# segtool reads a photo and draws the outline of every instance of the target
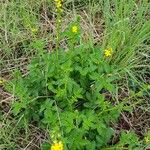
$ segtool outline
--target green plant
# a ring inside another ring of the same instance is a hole
[[[104,148],[104,150],[110,149],[113,150],[117,150],[121,149],[126,150],[137,150],[142,149],[141,144],[139,141],[139,140],[136,134],[132,132],[128,132],[122,131],[121,133],[120,140],[116,145],[111,147],[112,148]]]
[[[81,36],[81,32],[79,29],[79,23],[78,22],[71,23],[67,29],[62,33],[60,34],[60,38],[68,38],[68,52],[61,48],[51,53],[45,53],[43,49],[44,48],[42,40],[31,44],[35,48],[39,51],[39,56],[33,59],[28,68],[29,72],[25,77],[21,77],[21,75],[18,71],[14,75],[15,78],[12,82],[14,94],[18,100],[13,103],[13,111],[14,115],[25,115],[19,125],[23,128],[24,122],[33,122],[42,128],[46,128],[48,126],[52,140],[59,140],[63,141],[65,149],[77,150],[88,149],[100,149],[108,147],[108,143],[114,134],[114,130],[111,126],[111,122],[116,122],[122,110],[127,110],[131,107],[126,105],[125,101],[116,104],[115,97],[115,93],[117,89],[116,81],[120,79],[120,74],[124,73],[124,69],[109,62],[109,58],[104,57],[104,51],[98,46],[91,47],[91,44],[82,42]]]

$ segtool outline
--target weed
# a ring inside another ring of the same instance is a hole
[[[115,104],[115,93],[117,86],[113,83],[120,79],[119,74],[123,74],[123,69],[114,64],[110,64],[107,57],[105,58],[104,50],[99,47],[92,47],[87,43],[81,43],[81,33],[78,29],[80,23],[76,22],[76,27],[73,22],[61,35],[61,39],[67,37],[69,50],[66,53],[64,49],[60,49],[51,53],[44,53],[42,47],[38,47],[40,56],[34,59],[29,66],[29,74],[23,79],[17,72],[15,76],[16,80],[12,82],[15,87],[14,94],[18,100],[13,103],[13,111],[15,115],[19,115],[24,114],[24,119],[28,122],[33,121],[40,127],[48,126],[50,131],[60,135],[58,137],[54,134],[55,140],[63,141],[65,149],[101,149],[106,147],[114,132],[113,128],[111,128],[110,123],[117,121],[121,111],[129,109],[128,108],[125,101],[120,102],[119,104]],[[129,147],[138,146],[137,143],[129,143]],[[105,96],[105,91],[110,94],[110,99]]]
[[[19,149],[22,147],[28,148],[32,141],[29,137],[29,128],[30,124],[49,132],[49,137],[47,137],[46,142],[42,142],[41,149],[46,150],[60,150],[64,149],[68,150],[97,149],[109,149],[113,150],[122,149],[137,150],[149,148],[149,133],[142,133],[144,140],[140,140],[138,136],[133,131],[129,132],[122,129],[118,135],[118,139],[116,143],[111,144],[112,139],[116,136],[116,131],[113,125],[117,123],[121,115],[128,121],[123,114],[123,112],[130,113],[136,109],[137,105],[143,105],[140,109],[148,111],[147,105],[143,104],[143,100],[147,100],[149,96],[148,73],[149,66],[148,63],[148,41],[150,28],[148,18],[148,0],[145,0],[137,2],[133,0],[111,0],[99,1],[95,0],[85,1],[81,0],[75,1],[71,0],[65,1],[60,0],[50,1],[24,1],[22,0],[18,2],[14,1],[2,2],[1,13],[2,18],[0,21],[1,38],[2,56],[1,62],[5,67],[4,59],[17,58],[30,53],[34,52],[35,57],[31,57],[31,61],[28,66],[26,73],[23,77],[21,72],[16,70],[13,73],[13,79],[7,84],[0,76],[0,86],[6,86],[5,88],[12,93],[14,100],[12,103],[11,116],[15,120],[0,118],[3,120],[0,141],[0,149]],[[90,11],[86,15],[90,28],[87,32],[88,37],[84,37],[84,26],[80,23],[85,19],[81,15],[77,15],[78,11],[80,12],[83,7]],[[63,29],[63,21],[68,10],[73,8],[74,18]],[[98,34],[95,22],[102,22],[103,28],[103,37],[95,41],[95,35]],[[19,146],[17,137],[23,132],[24,134],[24,141],[26,146]],[[52,30],[44,29],[42,25],[46,23],[49,25],[54,26]],[[51,40],[53,42],[52,51],[47,48]],[[120,91],[125,89],[129,93],[121,95]],[[55,24],[49,22],[55,18]],[[61,43],[65,42],[65,46]],[[100,16],[100,19],[96,16]]]

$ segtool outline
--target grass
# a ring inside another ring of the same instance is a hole
[[[85,43],[90,41],[92,48],[95,45],[100,45],[104,49],[108,47],[113,47],[113,57],[109,62],[123,68],[126,73],[118,83],[115,83],[120,87],[116,93],[117,97],[117,102],[120,103],[122,99],[128,99],[128,103],[133,106],[134,110],[130,113],[122,112],[121,118],[117,125],[120,131],[127,128],[127,130],[134,130],[139,137],[143,140],[148,131],[149,127],[148,123],[149,119],[149,100],[150,92],[149,94],[150,76],[149,57],[150,49],[149,45],[150,37],[149,4],[148,0],[134,1],[136,0],[127,1],[129,0],[85,0],[87,1],[79,0],[66,0],[63,5],[64,9],[62,20],[63,31],[71,21],[80,16],[81,23],[81,27],[84,33],[82,38]],[[27,71],[26,67],[29,62],[38,55],[39,52],[32,46],[34,42],[42,39],[46,43],[43,48],[47,52],[52,51],[55,47],[55,41],[53,40],[56,34],[56,26],[55,19],[56,15],[53,2],[49,0],[43,1],[39,0],[33,1],[28,0],[26,1],[22,0],[18,1],[14,0],[9,1],[8,0],[0,2],[0,78],[10,81],[9,80],[12,76],[12,72],[17,69],[22,70],[23,75],[26,75]],[[11,101],[13,101],[14,95],[9,94],[6,90],[4,85],[0,85],[0,94],[1,106],[0,121],[1,119],[0,128],[0,149],[9,149],[7,150],[16,149],[40,149],[41,144],[49,138],[49,129],[42,129],[31,123],[27,124],[25,129],[21,130],[19,124],[22,118],[14,117],[12,113]],[[61,42],[61,46],[66,48],[65,40]],[[142,149],[148,149],[148,145],[144,145]]]

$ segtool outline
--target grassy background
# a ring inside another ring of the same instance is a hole
[[[79,15],[81,19],[81,26],[84,32],[83,39],[86,42],[91,41],[91,44],[95,43],[102,46],[103,49],[109,46],[113,48],[113,57],[110,62],[120,66],[127,71],[127,75],[122,77],[122,81],[118,83],[122,92],[119,93],[120,97],[129,96],[130,103],[138,103],[138,106],[135,105],[135,109],[133,113],[129,114],[123,114],[123,118],[129,122],[131,128],[137,132],[142,138],[149,128],[148,123],[149,116],[148,115],[149,110],[150,70],[149,62],[150,58],[150,23],[149,12],[150,12],[148,0],[143,0],[139,1],[133,0],[130,1],[126,0],[65,0],[63,7],[62,27],[64,30],[68,23],[73,20]],[[43,39],[45,42],[45,51],[51,51],[55,45],[53,39],[56,30],[55,21],[56,14],[53,2],[50,0],[17,0],[6,0],[0,2],[0,77],[8,80],[11,76],[12,71],[16,69],[21,69],[25,74],[26,70],[26,66],[31,59],[39,52],[32,48],[32,42]],[[0,137],[0,149],[32,149],[31,147],[39,149],[40,145],[47,137],[46,131],[42,131],[31,125],[31,129],[25,129],[21,135],[17,125],[22,118],[14,118],[11,114],[11,109],[9,105],[10,101],[13,99],[13,95],[9,95],[4,89],[4,87],[0,85],[1,114],[0,115],[1,124]],[[137,92],[141,96],[137,98],[130,96],[133,92]],[[33,32],[33,30],[37,30],[37,32]]]

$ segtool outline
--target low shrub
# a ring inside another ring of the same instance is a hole
[[[122,110],[126,110],[131,106],[125,106],[126,102],[122,101],[119,104],[115,99],[115,95],[117,88],[116,82],[120,79],[120,74],[122,74],[124,69],[110,63],[109,61],[113,53],[112,49],[110,48],[103,50],[98,46],[91,46],[91,43],[87,43],[81,42],[81,33],[79,30],[79,25],[73,22],[59,37],[68,37],[68,41],[69,49],[66,51],[60,48],[50,53],[45,53],[42,44],[41,40],[31,44],[40,51],[38,57],[34,58],[28,68],[28,74],[23,78],[20,73],[16,72],[14,75],[15,79],[12,81],[14,94],[17,99],[13,104],[13,111],[15,115],[24,115],[24,119],[28,122],[34,123],[39,127],[44,128],[48,127],[51,134],[50,134],[52,141],[62,141],[65,149],[77,150],[88,149],[100,149],[108,147],[108,144],[114,134],[114,130],[111,125],[112,122],[116,122]],[[137,143],[132,144],[126,143],[136,148]],[[24,126],[23,120],[20,126]]]

